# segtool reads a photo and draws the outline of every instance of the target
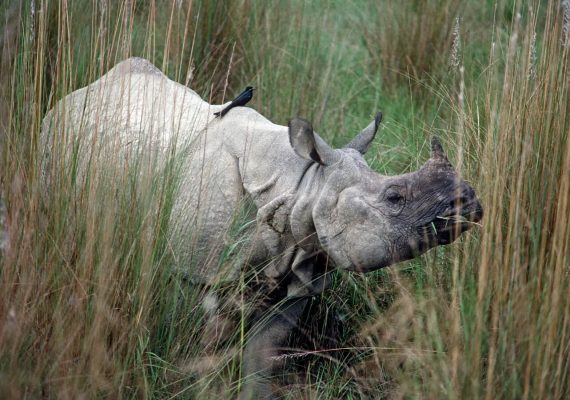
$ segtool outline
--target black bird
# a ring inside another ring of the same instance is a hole
[[[235,98],[232,101],[229,105],[222,110],[213,114],[217,117],[223,117],[228,111],[234,107],[239,106],[244,106],[252,99],[255,88],[251,86],[247,86],[245,90]]]

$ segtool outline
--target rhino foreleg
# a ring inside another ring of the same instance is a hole
[[[265,399],[271,399],[273,395],[271,384],[274,373],[282,367],[283,361],[280,357],[279,351],[287,342],[291,334],[298,323],[308,303],[309,298],[297,298],[288,300],[279,305],[274,307],[264,317],[260,318],[253,328],[243,356],[243,373],[245,384],[240,396],[240,400]]]

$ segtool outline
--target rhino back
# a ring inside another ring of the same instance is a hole
[[[44,131],[53,133],[44,135],[45,140],[54,139],[54,127],[68,138],[82,137],[83,141],[89,139],[118,145],[127,148],[133,144],[141,142],[154,147],[163,148],[168,147],[173,139],[192,140],[196,133],[203,129],[210,118],[209,104],[205,102],[191,89],[170,80],[149,62],[142,59],[134,58],[121,62],[98,80],[89,85],[70,94],[61,100],[56,105],[45,117],[43,125]]]

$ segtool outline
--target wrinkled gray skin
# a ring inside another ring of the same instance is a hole
[[[183,157],[183,171],[170,222],[170,237],[177,268],[186,270],[195,282],[210,284],[219,279],[233,279],[238,271],[218,271],[217,260],[224,244],[224,237],[244,196],[250,196],[257,210],[257,225],[252,235],[249,264],[260,269],[286,295],[252,328],[244,358],[245,387],[240,398],[271,398],[270,376],[279,369],[278,350],[286,342],[312,295],[320,293],[327,285],[323,259],[329,267],[361,272],[373,271],[416,256],[435,246],[450,243],[482,217],[482,208],[472,188],[456,174],[437,139],[433,139],[431,157],[419,171],[397,176],[383,176],[371,170],[363,157],[375,135],[381,118],[380,114],[343,149],[332,149],[313,130],[308,122],[299,118],[291,120],[288,127],[273,124],[251,108],[237,107],[220,120],[212,114],[228,105],[209,105],[191,90],[170,80],[146,60],[133,58],[119,64],[96,82],[67,96],[45,117],[43,138],[46,148],[57,145],[57,136],[61,136],[61,121],[65,121],[66,136],[82,135],[81,151],[93,152],[90,146],[97,140],[97,155],[108,163],[121,165],[132,148],[146,149],[159,164],[174,146]]]

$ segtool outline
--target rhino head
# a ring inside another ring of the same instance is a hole
[[[313,193],[302,208],[305,212],[293,210],[291,223],[293,233],[300,242],[308,233],[306,229],[299,229],[295,226],[302,218],[306,223],[308,211],[320,246],[334,262],[337,268],[362,272],[372,271],[405,260],[413,258],[436,246],[449,244],[483,218],[483,209],[472,187],[460,178],[445,154],[438,138],[434,137],[431,144],[431,157],[418,171],[396,176],[383,176],[371,170],[363,158],[377,131],[382,116],[379,112],[374,121],[343,149],[333,149],[314,133],[310,123],[297,117],[289,122],[289,132],[291,145],[299,156],[314,162],[318,179],[312,179],[310,185],[320,187],[307,190]]]

